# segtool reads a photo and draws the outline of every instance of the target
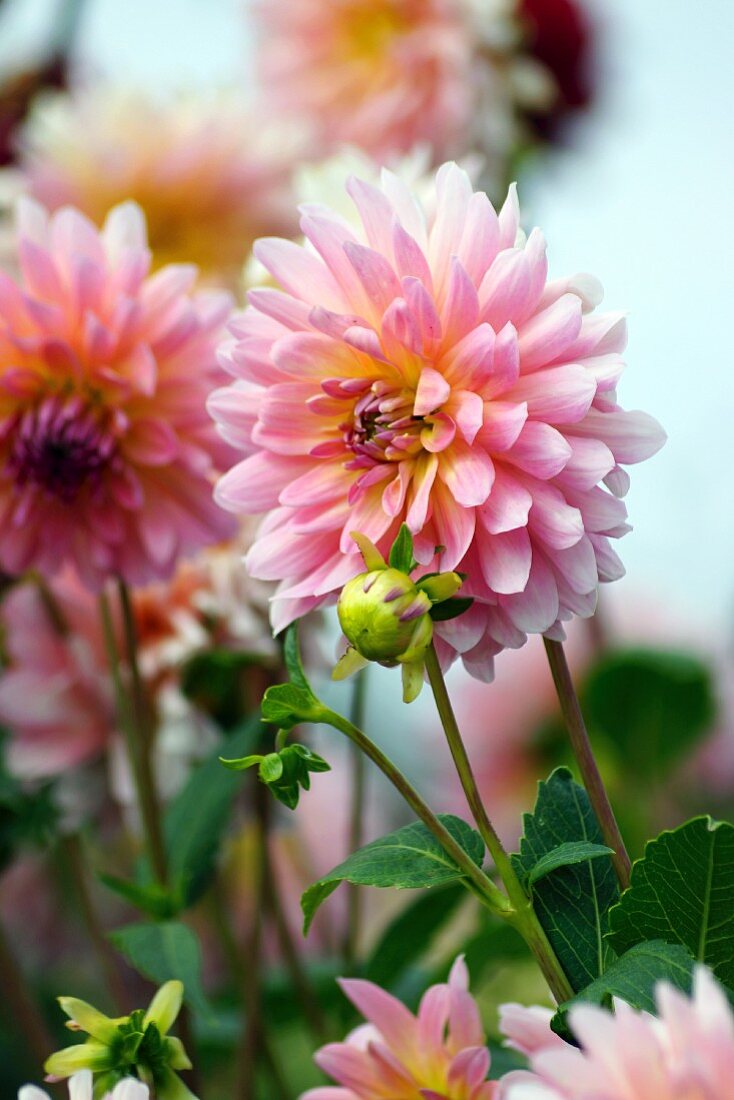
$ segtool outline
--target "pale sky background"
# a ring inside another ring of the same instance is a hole
[[[734,140],[732,134],[734,4],[729,0],[590,0],[602,26],[604,84],[599,105],[579,130],[575,147],[556,157],[522,188],[530,223],[541,225],[550,243],[551,268],[556,274],[587,269],[602,278],[608,307],[630,311],[629,367],[619,390],[623,405],[652,411],[665,425],[670,439],[662,454],[633,472],[628,504],[635,529],[620,546],[629,576],[616,587],[630,599],[640,593],[666,610],[695,614],[700,622],[731,635],[734,607],[734,514],[731,470],[734,453],[734,392],[730,326],[734,310],[732,259],[734,251]],[[155,86],[200,86],[249,80],[249,51],[243,0],[89,0],[79,42],[85,62],[112,78]],[[0,21],[0,64],[23,57],[57,6],[52,0],[5,0]]]

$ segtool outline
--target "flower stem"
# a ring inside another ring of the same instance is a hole
[[[62,839],[62,844],[80,910],[117,1014],[124,1015],[129,1011],[127,990],[117,962],[117,957],[107,937],[95,905],[90,888],[82,839],[77,835],[70,835]]]
[[[296,996],[301,1003],[304,1017],[318,1042],[322,1043],[326,1041],[327,1030],[320,1003],[312,987],[307,971],[299,954],[282,902],[276,868],[271,857],[268,831],[263,830],[262,858],[264,863],[263,888],[263,906],[271,914],[277,935],[283,960]]]
[[[350,742],[351,788],[351,806],[347,855],[360,848],[364,841],[364,818],[366,799],[366,779],[365,756],[356,745]],[[352,969],[357,958],[361,928],[362,907],[360,887],[350,883],[347,904],[347,925],[343,949],[345,967],[348,971]],[[364,726],[364,714],[366,701],[367,669],[363,669],[355,678],[350,719],[355,726],[360,727]]]
[[[563,647],[560,642],[544,638],[545,647],[552,675],[574,755],[578,764],[582,779],[601,829],[606,844],[614,850],[612,860],[620,885],[624,891],[629,884],[631,864],[605,787],[595,759],[579,702],[574,687]]]
[[[125,738],[128,757],[132,771],[140,809],[147,850],[153,871],[160,884],[165,885],[167,881],[167,867],[159,807],[150,762],[150,750],[145,703],[137,660],[137,641],[129,594],[121,581],[120,592],[126,652],[129,664],[132,692],[126,692],[121,673],[121,663],[109,601],[106,592],[101,593],[100,602],[104,635],[111,675],[113,680],[119,718]]]
[[[461,847],[400,770],[371,740],[365,733],[343,716],[325,707],[319,720],[327,722],[346,735],[384,774],[419,818],[436,838],[444,850],[484,900],[487,906],[500,916],[508,917],[512,912],[512,906],[508,899],[484,873]]]
[[[525,939],[533,953],[555,997],[560,1002],[573,996],[573,991],[539,921],[501,841],[489,818],[481,798],[448,693],[434,645],[432,642],[425,656],[426,669],[450,750],[472,815],[506,889],[515,911],[512,922]]]
[[[235,1085],[235,1095],[243,1100],[255,1100],[258,1052],[263,1050],[261,1041],[264,1031],[262,1016],[262,943],[266,866],[264,854],[269,822],[269,791],[253,778],[256,815],[257,843],[254,864],[254,876],[251,923],[244,946],[245,964],[242,969],[244,1013],[244,1027],[238,1049],[237,1079]]]
[[[6,938],[5,932],[0,924],[0,986],[2,990],[2,1001],[10,1027],[16,1026],[22,1038],[24,1047],[40,1068],[54,1047],[43,1018],[27,988],[24,977],[16,961],[16,956]]]

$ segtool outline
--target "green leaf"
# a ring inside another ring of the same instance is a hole
[[[108,874],[100,873],[97,877],[110,890],[126,900],[141,911],[155,918],[167,919],[175,916],[183,909],[182,900],[174,895],[169,889],[165,888],[154,882],[143,884],[127,880]]]
[[[232,729],[242,720],[242,686],[244,670],[255,665],[261,665],[271,660],[267,656],[220,648],[208,650],[195,655],[184,665],[181,678],[182,689],[185,695],[194,702],[199,709],[212,716],[223,729]]]
[[[570,866],[593,859],[613,854],[613,849],[603,844],[597,844],[584,841],[563,843],[543,856],[533,867],[527,876],[526,882],[529,887],[553,871],[565,866]]]
[[[619,998],[635,1008],[655,1013],[654,989],[657,983],[663,980],[685,992],[690,993],[695,960],[684,947],[667,943],[661,940],[640,942],[610,965],[603,975],[589,985],[575,997],[561,1005],[550,1023],[553,1030],[564,1038],[570,1037],[567,1019],[569,1009],[579,1004],[589,1003],[605,1007],[611,1007],[613,997]]]
[[[381,986],[392,988],[405,970],[429,950],[434,936],[455,912],[461,900],[466,899],[466,891],[461,885],[452,884],[420,894],[417,899],[406,907],[388,926],[373,949],[365,965],[365,978]]]
[[[284,767],[282,759],[278,753],[270,753],[262,758],[259,768],[259,778],[266,784],[277,782],[282,777]]]
[[[644,857],[633,865],[630,886],[610,914],[610,941],[617,952],[622,952],[642,941],[655,938],[685,946],[697,961],[706,963],[726,987],[734,987],[734,826],[704,816],[693,819],[674,830],[664,832],[647,844]]]
[[[244,771],[256,765],[260,765],[264,758],[263,754],[252,754],[238,758],[229,758],[219,757],[219,762],[231,771]]]
[[[262,717],[264,721],[287,730],[304,721],[319,722],[322,718],[325,709],[309,689],[288,683],[268,688],[262,702]]]
[[[311,687],[304,671],[301,656],[298,629],[298,621],[290,624],[285,633],[284,646],[284,660],[291,682],[297,686],[312,694]]]
[[[581,990],[605,971],[611,951],[604,938],[608,928],[608,912],[619,896],[617,881],[610,859],[598,854],[579,863],[561,865],[549,871],[533,885],[533,906],[574,990]],[[567,844],[603,845],[603,837],[586,792],[575,782],[568,768],[559,768],[554,771],[547,781],[540,783],[537,801],[533,813],[523,815],[524,833],[520,846],[520,854],[512,857],[516,872],[526,880],[539,863]]]
[[[711,673],[700,659],[681,653],[632,649],[610,653],[591,671],[584,688],[584,709],[589,724],[615,744],[630,774],[643,779],[672,767],[713,725],[716,709]]]
[[[448,621],[457,617],[470,608],[474,601],[473,597],[452,597],[442,602],[432,606],[429,613],[430,617],[433,621]]]
[[[241,786],[239,776],[221,766],[220,758],[221,746],[193,772],[185,785],[167,809],[164,820],[164,834],[168,858],[169,875],[173,892],[181,897],[184,907],[193,904],[208,887],[214,872],[220,844],[230,819],[234,799]],[[262,725],[254,716],[223,743],[229,753],[243,754],[255,747],[262,732]]]
[[[414,558],[413,538],[409,529],[406,524],[402,524],[390,550],[389,557],[389,566],[406,574],[410,574],[417,564]]]
[[[462,879],[462,871],[448,856],[430,831],[419,821],[400,829],[361,848],[323,878],[308,888],[302,897],[301,904],[304,915],[304,934],[306,934],[318,908],[343,880],[354,884],[401,889],[436,887]],[[480,836],[464,821],[452,815],[438,815],[441,821],[456,841],[477,865],[481,866],[485,847]]]
[[[178,922],[170,921],[157,923],[141,923],[128,925],[109,934],[111,942],[140,974],[159,985],[171,979],[183,981],[185,1001],[195,1013],[211,1017],[211,1009],[204,994],[201,982],[201,951],[198,939],[190,928]]]

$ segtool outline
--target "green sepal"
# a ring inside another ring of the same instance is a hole
[[[407,525],[403,522],[389,552],[389,566],[409,575],[418,564],[415,560],[414,555],[413,537]],[[375,565],[369,565],[365,559],[368,569],[374,569]]]
[[[431,619],[435,622],[448,621],[458,617],[469,609],[474,602],[474,597],[451,597],[439,603],[434,604],[429,613]]]

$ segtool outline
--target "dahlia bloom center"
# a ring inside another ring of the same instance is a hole
[[[85,488],[93,494],[101,488],[104,476],[118,459],[114,415],[90,405],[77,395],[66,398],[59,395],[43,397],[37,404],[17,413],[6,428],[10,441],[6,472],[20,491],[26,488],[40,490],[66,504],[72,504]]]
[[[346,53],[365,61],[372,60],[386,52],[395,36],[404,32],[406,28],[405,19],[392,3],[375,4],[373,0],[361,1],[345,10],[341,31]]]

